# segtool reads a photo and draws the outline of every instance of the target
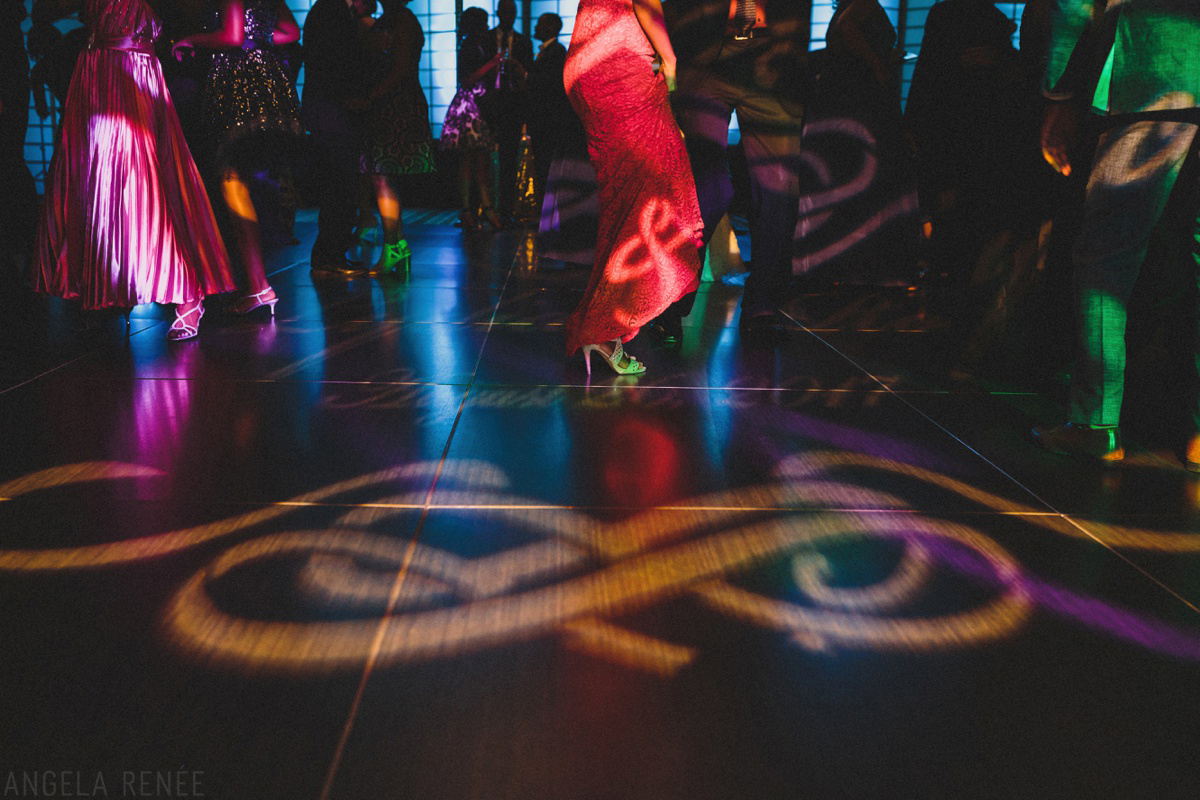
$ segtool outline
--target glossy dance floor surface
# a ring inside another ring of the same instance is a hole
[[[1031,423],[1057,420],[1058,400],[1003,381],[950,380],[946,330],[901,291],[840,290],[803,297],[791,341],[775,350],[746,348],[736,332],[738,289],[706,284],[677,351],[640,336],[628,348],[650,367],[641,379],[585,374],[581,360],[563,360],[561,323],[587,281],[584,270],[527,264],[519,235],[465,235],[435,215],[410,214],[411,281],[311,276],[303,245],[275,254],[272,280],[281,298],[276,318],[231,318],[214,301],[197,340],[168,345],[166,309],[137,308],[128,336],[119,317],[84,320],[62,304],[9,293],[0,330],[0,796],[420,799],[1111,798],[1200,798],[1200,488],[1166,445],[1132,443],[1128,463],[1106,473],[1038,452],[1022,438]]]

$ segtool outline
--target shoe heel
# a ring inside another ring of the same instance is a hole
[[[412,253],[411,248],[405,239],[401,239],[396,243],[394,252],[396,260],[392,271],[398,275],[402,275],[407,278],[410,273]]]
[[[583,352],[588,375],[591,376],[590,357],[593,351],[599,351],[600,358],[618,375],[639,375],[646,371],[645,366],[624,352],[621,340],[613,340],[613,350],[611,354],[604,351],[601,346],[597,344],[585,345],[581,348]],[[625,367],[620,366],[621,361],[628,357],[628,361]]]
[[[393,244],[385,244],[378,260],[370,270],[370,274],[377,275],[396,275],[402,273],[407,277],[411,261],[411,249],[406,240],[402,239]]]

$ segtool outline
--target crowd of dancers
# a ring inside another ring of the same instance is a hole
[[[405,273],[412,255],[403,235],[397,176],[433,172],[437,146],[455,155],[463,229],[503,228],[513,219],[522,130],[530,133],[540,192],[572,126],[582,126],[599,194],[599,223],[588,289],[566,324],[566,354],[581,351],[589,373],[594,355],[621,376],[646,370],[623,346],[646,327],[665,341],[678,341],[697,286],[706,248],[738,194],[744,196],[752,252],[739,318],[747,343],[777,345],[789,330],[782,306],[794,293],[797,275],[820,273],[843,257],[910,262],[918,248],[962,317],[987,317],[989,298],[972,291],[1000,243],[1038,238],[1052,216],[1059,241],[1084,233],[1075,247],[1077,335],[1084,362],[1076,371],[1070,423],[1036,433],[1046,448],[1113,462],[1123,455],[1116,429],[1124,364],[1124,309],[1153,228],[1195,142],[1200,11],[1161,0],[1098,4],[1085,0],[1029,0],[1019,50],[1011,44],[1015,25],[988,0],[943,0],[930,11],[905,113],[901,113],[896,32],[878,0],[839,0],[823,52],[808,52],[809,5],[785,0],[580,0],[569,49],[557,42],[562,19],[544,14],[534,30],[540,49],[515,29],[515,0],[498,0],[494,29],[484,8],[465,8],[459,19],[458,83],[435,146],[418,69],[425,34],[404,0],[385,0],[375,21],[375,0],[316,0],[304,25],[305,88],[301,105],[289,51],[302,35],[284,0],[212,0],[205,29],[175,38],[168,55],[181,64],[205,53],[199,91],[204,141],[194,162],[154,45],[163,31],[155,0],[36,0],[30,46],[58,16],[79,12],[88,32],[70,82],[35,239],[33,288],[95,308],[174,303],[173,341],[197,336],[207,296],[241,289],[230,310],[245,315],[278,302],[264,270],[259,215],[247,179],[264,169],[287,182],[290,160],[304,137],[320,193],[312,270],[356,274],[365,269],[349,258],[366,186],[382,220],[383,250],[372,274]],[[1085,194],[1087,147],[1072,135],[1080,111],[1091,107],[1112,123],[1098,128],[1099,160]],[[201,174],[215,175],[244,275],[236,278]],[[736,112],[744,159],[734,160],[728,134]],[[1154,161],[1153,174],[1138,170],[1131,147]],[[488,172],[491,152],[499,153],[498,197]],[[1200,437],[1187,461],[1200,471]],[[1137,209],[1119,209],[1118,196],[1133,196]]]
[[[242,289],[228,310],[238,315],[275,307],[278,299],[266,276],[259,218],[250,184],[252,176],[265,172],[287,182],[306,133],[315,147],[315,168],[321,184],[319,230],[312,256],[313,270],[385,274],[407,270],[412,251],[403,237],[396,175],[432,172],[434,161],[427,106],[417,73],[424,37],[418,21],[401,0],[384,0],[383,13],[367,27],[373,8],[364,3],[322,0],[311,9],[306,26],[307,87],[302,108],[286,47],[300,41],[301,30],[284,0],[215,0],[207,5],[204,30],[176,38],[165,55],[180,91],[193,78],[199,130],[186,137],[160,59],[163,24],[154,3],[143,0],[37,0],[31,39],[60,17],[78,13],[88,37],[74,60],[37,229],[31,280],[35,290],[79,301],[84,309],[130,308],[143,303],[173,304],[177,312],[167,337],[179,341],[197,336],[206,296]],[[364,186],[377,202],[384,240],[380,260],[367,270],[345,258],[356,226]],[[206,189],[205,173],[219,189],[243,275],[237,280]]]

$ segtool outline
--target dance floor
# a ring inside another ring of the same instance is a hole
[[[273,255],[277,317],[231,318],[213,301],[196,341],[167,343],[168,309],[138,307],[128,333],[120,316],[86,318],[64,304],[9,290],[0,305],[0,797],[205,797],[223,800],[587,800],[751,800],[811,798],[1191,799],[1200,793],[1200,482],[1183,470],[1168,438],[1132,434],[1127,463],[1107,472],[1038,452],[1023,436],[1032,423],[1058,421],[1062,394],[953,373],[947,329],[904,290],[828,289],[788,306],[796,328],[781,347],[750,347],[738,337],[738,288],[706,283],[675,350],[641,335],[628,348],[650,368],[641,378],[585,373],[581,358],[564,359],[562,323],[586,284],[585,270],[532,262],[521,234],[462,234],[444,215],[409,213],[406,224],[414,252],[411,279],[326,277],[308,271],[311,216],[305,215],[301,244]]]

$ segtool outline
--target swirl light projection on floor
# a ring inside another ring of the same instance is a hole
[[[997,542],[973,527],[916,513],[897,497],[832,479],[831,471],[854,467],[927,483],[1059,536],[1097,539],[1109,548],[1174,553],[1200,552],[1200,537],[1106,525],[1086,532],[1063,517],[1015,503],[927,469],[845,451],[818,451],[786,458],[776,467],[776,482],[699,497],[685,505],[651,509],[611,524],[571,508],[541,505],[506,492],[507,478],[490,464],[461,460],[440,465],[438,490],[430,507],[428,489],[392,494],[398,484],[438,472],[436,463],[416,463],[368,474],[230,518],[149,537],[66,549],[0,551],[0,570],[25,573],[112,568],[181,553],[220,539],[238,540],[184,582],[164,610],[164,629],[173,646],[211,666],[253,670],[321,671],[437,660],[548,637],[633,668],[669,675],[697,658],[697,648],[623,627],[623,617],[686,596],[730,618],[784,634],[799,646],[813,650],[888,649],[922,652],[977,646],[1015,635],[1038,607],[1098,631],[1177,658],[1200,661],[1200,634],[1047,583],[1031,574]],[[526,534],[530,543],[471,559],[394,533],[416,512],[426,508],[466,515]],[[291,591],[315,619],[263,619],[240,614],[214,597],[214,587],[242,570],[296,563]],[[46,470],[0,485],[0,502],[16,502],[37,492],[92,481],[148,478],[158,471],[132,464],[93,462]],[[878,544],[898,552],[891,574],[871,586],[835,586],[823,548],[847,543]],[[965,578],[986,592],[969,608],[921,617],[920,599],[938,577]],[[256,528],[312,507],[347,509],[327,527],[257,534]],[[781,563],[794,584],[783,598],[738,586],[740,575]],[[365,503],[346,501],[347,494],[377,490],[382,496]]]

